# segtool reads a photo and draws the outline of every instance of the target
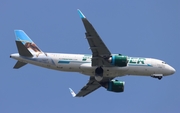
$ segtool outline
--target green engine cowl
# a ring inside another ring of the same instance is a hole
[[[117,92],[123,92],[124,90],[124,86],[125,82],[123,81],[113,80],[109,82],[107,89],[108,91]]]
[[[123,67],[127,66],[128,61],[128,57],[127,56],[119,55],[113,55],[113,56],[109,58],[109,62],[114,65],[116,66]]]

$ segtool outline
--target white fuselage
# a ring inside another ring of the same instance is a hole
[[[53,53],[49,53],[37,55],[35,55],[32,57],[25,57],[21,56],[17,53],[15,54],[11,54],[11,56],[10,57],[25,63],[29,63],[35,65],[51,69],[62,71],[73,72],[77,72],[90,76],[94,76],[96,67],[91,66],[91,60],[92,56],[91,55],[77,54],[73,54]],[[150,58],[133,57],[129,57],[128,60],[128,65],[125,67],[119,67],[115,66],[109,67],[103,67],[104,72],[103,76],[106,77],[114,77],[126,75],[139,75],[150,76],[153,74],[161,74],[165,75],[163,76],[172,74],[176,71],[172,67],[161,60]]]

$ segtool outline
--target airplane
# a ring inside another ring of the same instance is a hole
[[[15,34],[16,40],[15,40],[18,51],[18,53],[12,54],[11,53],[10,58],[16,59],[17,63],[15,64],[14,69],[18,69],[24,66],[29,63],[38,66],[55,70],[61,71],[72,72],[76,72],[84,74],[89,76],[89,82],[76,94],[70,87],[69,90],[73,97],[84,97],[99,88],[103,87],[109,91],[118,93],[119,92],[124,92],[125,81],[116,80],[115,77],[119,77],[127,75],[134,75],[149,76],[161,80],[163,76],[166,76],[174,74],[176,70],[171,66],[161,60],[152,58],[136,57],[130,57],[125,55],[119,54],[112,54],[102,40],[92,25],[80,10],[78,9],[78,13],[84,25],[86,31],[85,35],[90,47],[92,54],[76,54],[54,53],[47,53],[42,51],[28,36],[23,30],[14,30]]]

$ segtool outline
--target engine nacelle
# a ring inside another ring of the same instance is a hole
[[[125,83],[124,81],[115,80],[111,80],[108,85],[107,89],[108,91],[117,92],[123,92],[124,91],[124,87]]]
[[[120,54],[118,55],[114,55],[109,58],[108,61],[112,64],[116,66],[123,67],[127,66],[128,62],[128,57],[126,56],[124,56]]]

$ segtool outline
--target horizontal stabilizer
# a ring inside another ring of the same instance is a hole
[[[31,53],[24,45],[21,41],[16,41],[17,48],[20,55],[23,56],[32,57],[33,55]]]
[[[13,68],[16,69],[18,69],[22,67],[28,63],[26,63],[18,61],[17,62]]]

